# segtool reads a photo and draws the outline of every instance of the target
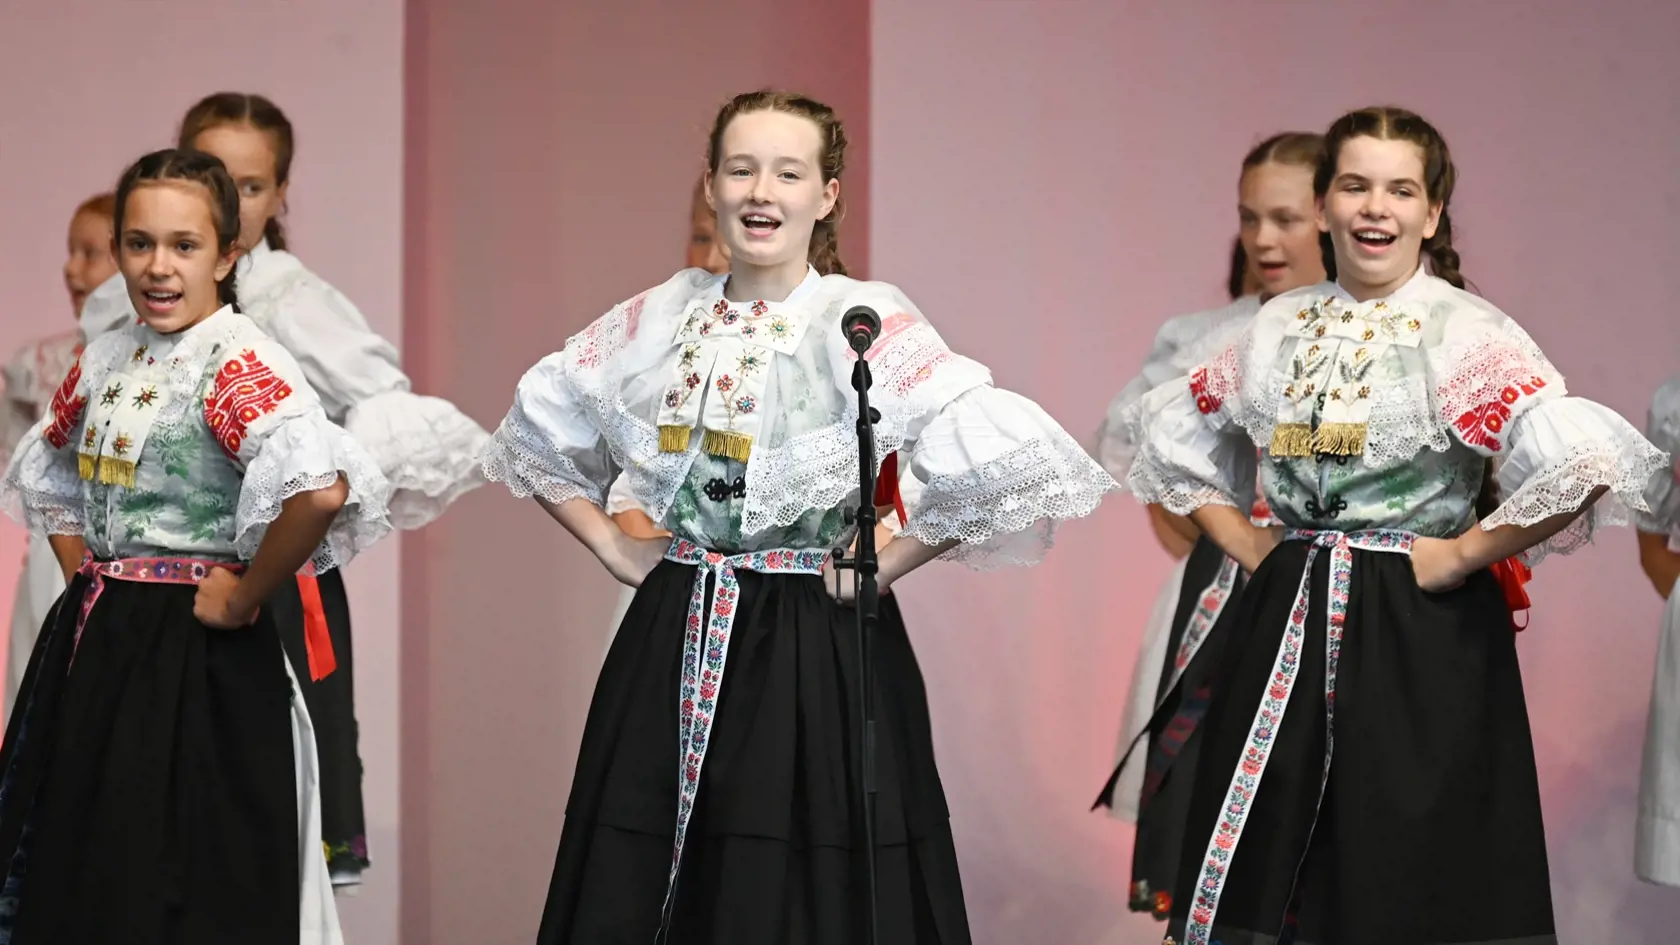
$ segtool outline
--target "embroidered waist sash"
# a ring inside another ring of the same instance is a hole
[[[1249,812],[1257,793],[1298,674],[1305,635],[1313,564],[1320,550],[1329,548],[1331,557],[1327,605],[1325,683],[1326,740],[1318,802],[1321,806],[1333,755],[1333,726],[1338,656],[1348,608],[1354,549],[1410,555],[1415,536],[1408,532],[1381,529],[1352,532],[1289,529],[1284,539],[1311,543],[1300,584],[1274,663],[1270,684],[1255,712],[1245,749],[1230,782],[1218,822],[1206,848],[1185,931],[1185,945],[1209,945],[1217,907]]]
[[[764,573],[819,574],[828,557],[827,551],[782,549],[727,555],[707,551],[684,539],[674,538],[665,558],[676,563],[697,566],[687,619],[679,693],[680,754],[677,821],[672,861],[661,923],[662,930],[669,918],[684,842],[699,787],[701,772],[724,675],[725,663],[739,596],[738,569]],[[708,576],[716,579],[708,602],[706,591]]]
[[[78,572],[89,577],[92,583],[83,598],[72,646],[71,665],[91,610],[102,593],[106,578],[141,583],[185,584],[195,585],[202,582],[213,568],[222,568],[238,576],[245,571],[245,564],[189,558],[163,557],[134,558],[100,561],[87,553]],[[312,681],[319,681],[334,670],[336,662],[313,567],[309,565],[298,577],[305,621],[305,647]]]

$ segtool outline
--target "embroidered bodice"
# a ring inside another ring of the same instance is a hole
[[[21,499],[25,520],[50,534],[81,534],[95,557],[188,556],[211,560],[249,560],[287,497],[331,485],[342,473],[349,479],[351,497],[313,561],[320,570],[340,565],[388,531],[384,510],[389,485],[362,450],[327,418],[294,361],[248,319],[226,307],[187,330],[165,336],[139,323],[95,338],[61,383],[48,413],[25,438],[9,469],[5,489],[11,502]]]
[[[1054,521],[1088,514],[1114,482],[1032,401],[993,386],[984,366],[952,352],[895,286],[811,273],[786,300],[734,302],[724,298],[725,279],[694,268],[616,307],[531,369],[520,382],[513,406],[484,454],[485,474],[521,495],[537,495],[556,503],[579,497],[601,505],[618,474],[633,504],[676,535],[713,550],[748,551],[779,547],[827,547],[850,540],[838,510],[857,501],[856,399],[850,383],[855,357],[838,330],[843,311],[867,304],[883,317],[883,330],[869,354],[878,457],[897,450],[921,487],[903,533],[935,545],[954,538],[961,543],[949,556],[967,560],[1034,561],[1048,545]]]
[[[1152,390],[1129,416],[1143,447],[1127,478],[1133,492],[1183,515],[1206,503],[1237,504],[1234,483],[1247,481],[1258,444],[1264,497],[1286,525],[1347,531],[1383,527],[1448,538],[1471,526],[1486,458],[1497,459],[1504,500],[1482,526],[1525,525],[1577,509],[1599,485],[1611,491],[1594,509],[1530,556],[1573,549],[1599,524],[1622,523],[1646,505],[1641,492],[1652,471],[1668,460],[1621,417],[1596,403],[1568,395],[1561,375],[1520,327],[1491,304],[1421,271],[1390,297],[1359,303],[1332,282],[1291,292],[1270,300],[1237,339],[1179,379]]]
[[[462,494],[484,483],[476,460],[489,434],[448,401],[413,393],[395,347],[371,329],[363,315],[350,300],[288,252],[272,249],[265,240],[239,260],[235,285],[243,314],[290,353],[330,420],[343,426],[373,457],[391,485],[390,519],[397,528],[413,529],[431,522]],[[85,303],[80,324],[89,339],[136,323],[135,313],[120,274],[98,287]]]

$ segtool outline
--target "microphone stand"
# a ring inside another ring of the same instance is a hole
[[[832,558],[835,570],[854,570],[855,602],[858,622],[859,662],[857,697],[861,724],[860,767],[863,792],[868,924],[865,942],[874,945],[878,940],[877,864],[876,849],[876,809],[877,803],[875,722],[873,700],[874,686],[871,642],[878,623],[878,606],[875,491],[877,469],[873,426],[880,418],[880,413],[869,406],[868,391],[873,380],[864,355],[873,342],[872,333],[854,332],[848,338],[857,355],[851,380],[858,397],[857,431],[859,440],[860,502],[854,518],[859,528],[855,555],[847,557],[842,549],[835,549]]]

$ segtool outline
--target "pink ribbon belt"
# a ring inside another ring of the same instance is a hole
[[[819,574],[829,554],[825,551],[781,549],[730,555],[709,552],[688,541],[674,538],[665,559],[697,568],[688,612],[679,693],[680,765],[678,791],[678,810],[673,855],[661,926],[669,919],[684,843],[700,783],[700,777],[722,683],[728,647],[739,598],[738,569],[766,573]],[[715,576],[708,617],[706,588],[708,576]]]
[[[1205,852],[1200,878],[1194,892],[1185,933],[1185,945],[1211,945],[1211,932],[1220,898],[1250,809],[1256,796],[1291,693],[1298,674],[1304,640],[1313,562],[1321,549],[1329,548],[1331,557],[1327,605],[1325,684],[1326,746],[1318,800],[1321,806],[1332,760],[1334,705],[1339,650],[1346,619],[1353,566],[1352,549],[1403,554],[1410,554],[1415,535],[1393,529],[1347,532],[1289,529],[1284,539],[1311,542],[1302,578],[1275,660],[1269,685],[1255,713],[1244,752],[1233,775],[1217,823]]]
[[[223,568],[237,575],[245,571],[242,563],[171,557],[118,559],[100,562],[87,553],[78,571],[91,579],[91,585],[84,595],[77,621],[72,649],[72,663],[89,615],[104,588],[106,578],[132,582],[195,585],[203,581],[212,568]]]

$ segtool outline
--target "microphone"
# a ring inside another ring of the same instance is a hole
[[[882,328],[882,322],[878,314],[872,309],[866,306],[859,305],[851,308],[845,312],[842,319],[841,328],[851,348],[861,355],[873,345]]]

